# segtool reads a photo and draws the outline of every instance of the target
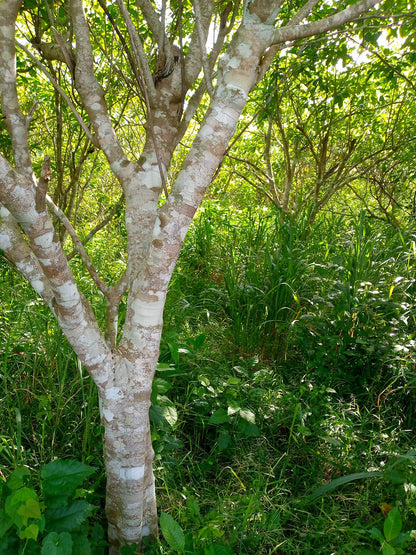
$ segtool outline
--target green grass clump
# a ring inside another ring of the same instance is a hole
[[[415,343],[415,237],[409,232],[381,226],[361,213],[355,220],[323,216],[306,235],[300,225],[276,214],[251,212],[244,220],[207,203],[187,237],[168,295],[160,359],[152,396],[151,416],[161,533],[160,541],[145,548],[147,553],[182,553],[208,555],[246,554],[415,553],[416,506],[415,407],[416,372]],[[5,481],[16,467],[29,467],[37,477],[41,468],[55,458],[77,459],[102,469],[101,433],[95,388],[66,343],[51,316],[28,287],[2,261],[1,341],[0,468]],[[103,476],[99,472],[94,487],[95,504],[100,506],[92,518],[103,524]]]

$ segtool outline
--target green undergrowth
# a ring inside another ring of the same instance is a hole
[[[152,394],[151,418],[161,535],[157,543],[145,547],[148,554],[283,554],[416,553],[415,399],[416,389],[415,327],[415,237],[409,232],[381,226],[362,213],[353,219],[324,216],[307,232],[295,222],[281,220],[280,215],[252,211],[245,219],[207,203],[188,235],[168,294],[160,359]],[[2,511],[18,489],[9,486],[19,471],[29,506],[2,534],[21,549],[27,539],[42,547],[49,533],[65,533],[48,527],[43,470],[53,459],[75,460],[100,469],[86,478],[89,485],[78,486],[71,502],[82,501],[92,507],[81,526],[86,553],[104,549],[97,531],[105,527],[101,437],[96,391],[46,309],[8,266],[1,262],[1,342],[0,465],[2,485]],[[103,312],[98,296],[94,297],[99,313]],[[65,535],[61,542],[78,541]],[[82,553],[70,549],[54,553]],[[58,545],[60,537],[50,536]]]

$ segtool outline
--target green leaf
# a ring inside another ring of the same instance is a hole
[[[14,470],[9,477],[7,481],[7,485],[10,490],[16,490],[22,488],[24,485],[24,477],[30,475],[29,469],[25,467],[19,467]]]
[[[220,424],[225,423],[230,421],[230,417],[225,409],[220,408],[215,411],[211,416],[208,421],[211,424]]]
[[[375,528],[373,528],[369,530],[369,534],[374,538],[378,540],[380,543],[381,545],[385,540],[383,534],[380,529],[373,527]]]
[[[385,537],[388,542],[392,541],[395,537],[399,535],[402,529],[402,522],[401,518],[400,513],[397,507],[394,507],[388,514],[384,523],[384,533]]]
[[[383,473],[379,471],[373,471],[367,472],[353,473],[336,479],[315,490],[313,493],[308,496],[309,501],[312,501],[325,494],[335,489],[340,486],[353,481],[366,478],[371,478],[381,476]]]
[[[26,528],[21,531],[19,535],[20,539],[33,539],[35,542],[37,539],[37,537],[39,533],[39,527],[35,524],[33,523]]]
[[[34,490],[25,487],[17,490],[7,497],[5,504],[5,511],[19,529],[27,526],[29,515],[35,514],[39,515],[32,518],[40,518],[40,508],[39,511],[34,507],[36,502],[39,508],[38,496]]]
[[[214,543],[204,548],[204,555],[233,555],[234,552],[230,551],[229,548],[221,544]]]
[[[383,555],[396,555],[396,551],[395,548],[388,543],[386,542],[384,542],[381,547],[381,551]]]
[[[57,532],[71,531],[75,529],[87,519],[91,513],[93,506],[84,501],[79,500],[72,503],[70,506],[46,511],[47,527],[49,530]]]
[[[2,538],[10,528],[13,524],[13,520],[6,513],[3,509],[0,509],[0,538]]]
[[[176,423],[178,418],[177,413],[176,407],[172,404],[168,404],[170,405],[166,405],[162,406],[162,409],[163,415],[165,419],[169,424],[172,428]]]
[[[228,448],[232,442],[232,439],[230,435],[226,430],[222,430],[219,435],[218,440],[218,449],[222,451]]]
[[[196,350],[202,347],[205,342],[206,336],[204,333],[200,333],[195,339],[191,339],[191,342]]]
[[[71,536],[68,532],[63,532],[59,534],[55,532],[51,532],[51,533],[47,535],[43,542],[41,553],[41,555],[72,555],[73,549],[72,551],[73,544]]]
[[[169,546],[177,552],[182,553],[185,547],[185,536],[183,531],[179,524],[172,518],[172,516],[164,512],[162,512],[160,516],[160,527],[163,535]]]
[[[174,437],[167,434],[166,433],[163,437],[163,439],[164,447],[168,450],[173,450],[182,448],[184,444],[179,438]]]
[[[151,398],[152,402],[156,402],[157,398],[158,395],[162,395],[168,391],[172,388],[172,385],[167,381],[162,378],[158,377],[155,377],[152,384],[152,396]]]
[[[38,499],[28,499],[25,504],[21,505],[17,511],[20,516],[22,516],[23,520],[27,522],[28,518],[38,519],[38,521],[41,517],[40,505]]]
[[[259,437],[260,434],[258,426],[249,422],[245,420],[240,420],[238,423],[238,431],[244,435],[246,437]]]
[[[42,468],[41,475],[43,479],[42,487],[45,495],[52,497],[54,496],[61,497],[66,495],[70,496],[74,494],[77,487],[81,485],[96,469],[78,461],[72,460],[56,460],[46,465]]]
[[[77,555],[91,555],[91,547],[89,539],[85,533],[72,533],[73,549],[73,553]]]

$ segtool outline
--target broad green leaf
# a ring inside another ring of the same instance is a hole
[[[164,512],[162,512],[160,516],[160,527],[163,535],[169,546],[177,552],[182,553],[185,547],[185,536],[183,531],[179,524],[174,520],[172,516]]]
[[[51,510],[47,510],[46,514],[47,524],[47,529],[57,532],[70,531],[74,530],[88,518],[91,513],[93,506],[84,501],[79,500],[74,502],[69,506]]]
[[[204,555],[234,555],[234,552],[224,545],[214,543],[204,548]]]
[[[149,411],[149,418],[151,423],[157,426],[158,429],[164,430],[168,431],[171,428],[165,417],[163,408],[158,404],[151,404]]]
[[[24,477],[30,475],[29,469],[25,467],[19,467],[14,470],[11,474],[7,480],[7,485],[10,490],[16,490],[22,488],[24,485]]]
[[[232,439],[230,435],[226,430],[222,430],[219,435],[218,440],[218,448],[222,451],[228,448],[232,442]]]
[[[393,547],[398,547],[403,549],[412,538],[412,532],[414,536],[414,531],[410,531],[408,532],[402,532],[399,534],[390,542]]]
[[[172,388],[172,385],[167,381],[162,378],[158,377],[155,377],[152,384],[152,402],[156,400],[158,395],[162,395],[168,391]]]
[[[68,532],[63,532],[59,534],[55,532],[50,532],[46,537],[43,542],[41,553],[41,555],[73,555],[73,544],[71,536]]]
[[[220,424],[225,423],[230,421],[230,417],[228,414],[227,410],[220,408],[215,411],[211,416],[208,421],[211,424]]]
[[[252,423],[245,420],[240,420],[238,423],[238,431],[244,435],[246,437],[258,437],[260,434],[259,429],[257,425]]]
[[[0,538],[2,538],[10,528],[13,524],[13,520],[6,513],[3,509],[0,509]]]
[[[396,551],[395,548],[388,543],[386,542],[384,542],[381,547],[381,551],[383,555],[396,555]]]
[[[89,539],[85,533],[78,533],[74,532],[71,534],[73,543],[73,554],[80,555],[91,555],[91,547]]]
[[[163,437],[164,447],[168,450],[173,450],[182,448],[184,444],[179,438],[165,434]]]
[[[388,542],[392,541],[394,538],[400,534],[402,527],[402,520],[398,508],[394,507],[388,514],[385,520],[384,525],[384,533],[385,537]]]
[[[375,528],[370,529],[369,532],[370,535],[377,540],[382,544],[385,540],[383,534],[380,529],[373,527]]]
[[[12,519],[14,524],[19,528],[27,526],[28,517],[26,513],[30,514],[34,512],[38,514],[33,507],[33,502],[38,503],[38,496],[34,490],[25,487],[14,491],[7,498],[5,504],[5,511],[10,518]],[[39,516],[33,518],[40,518],[40,511]]]
[[[239,403],[231,400],[228,405],[227,414],[231,416],[232,415],[240,412],[241,408]]]
[[[72,460],[56,460],[44,466],[41,472],[43,480],[42,488],[46,496],[56,496],[61,497],[65,495],[71,496],[75,491],[96,469],[78,461]]]
[[[164,417],[171,427],[173,427],[176,423],[178,418],[177,414],[177,410],[173,404],[169,405],[162,406],[162,410],[163,414]]]
[[[28,518],[38,519],[38,521],[41,517],[40,505],[38,499],[28,499],[25,504],[21,505],[17,511],[20,516],[22,516],[23,520],[27,522]]]
[[[22,539],[32,539],[36,541],[39,533],[39,527],[35,524],[33,523],[24,529],[19,533],[19,537]]]

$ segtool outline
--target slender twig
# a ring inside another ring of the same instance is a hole
[[[92,279],[102,293],[107,296],[109,288],[101,279],[91,261],[70,221],[68,219],[64,213],[53,201],[47,194],[46,196],[46,201],[48,206],[64,226],[71,238],[78,253],[81,257]]]
[[[157,94],[152,73],[149,66],[148,61],[138,34],[123,0],[117,0],[120,11],[126,25],[133,51],[136,57],[139,62],[141,71],[145,82],[149,97],[153,101],[157,99]],[[100,0],[100,4],[102,5],[102,0]]]
[[[20,43],[21,42],[16,41],[17,46],[22,50],[33,60],[36,65],[44,74],[53,86],[62,97],[65,101],[70,109],[73,113],[88,138],[92,144],[96,145],[96,141],[90,130],[70,98],[63,90],[56,80],[47,69],[30,51],[27,47]]]
[[[124,193],[110,211],[101,222],[94,227],[80,242],[83,245],[90,241],[95,235],[111,221],[114,216],[118,211],[122,205],[124,201]],[[68,260],[71,260],[78,252],[75,248],[67,257]]]
[[[211,72],[207,55],[206,48],[206,35],[202,23],[202,18],[199,0],[194,0],[193,4],[194,8],[196,24],[197,31],[200,48],[201,57],[201,61],[204,73],[204,78],[206,85],[207,91],[210,97],[212,97],[214,93],[213,86],[211,80]]]

